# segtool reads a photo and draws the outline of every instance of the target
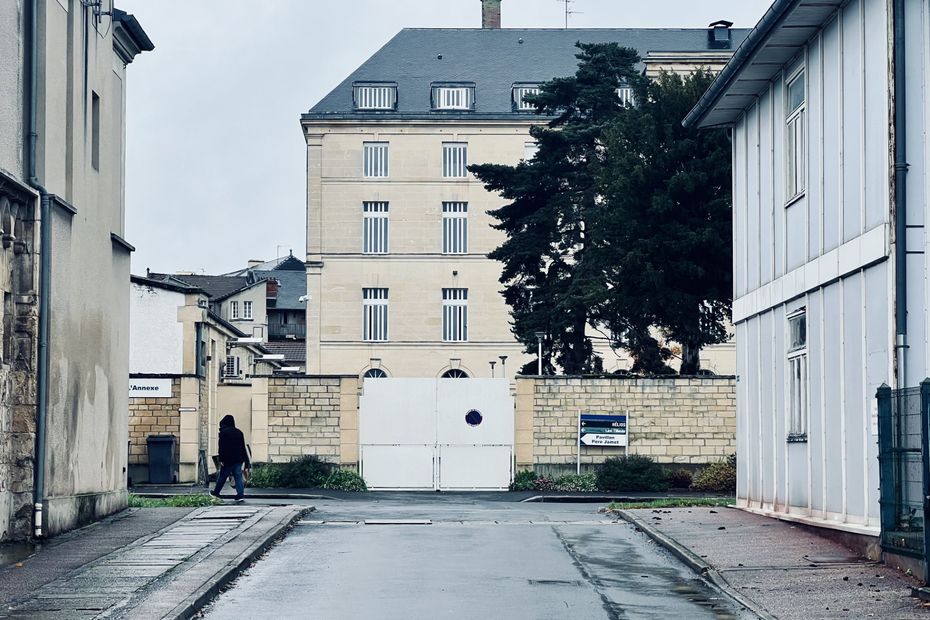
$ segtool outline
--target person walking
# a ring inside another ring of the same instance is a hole
[[[215,489],[211,491],[211,495],[218,497],[229,476],[234,477],[237,494],[235,500],[240,503],[244,498],[244,484],[243,469],[249,470],[251,465],[243,434],[235,425],[235,421],[233,415],[227,415],[220,420],[219,431],[219,453],[220,469],[217,475]]]

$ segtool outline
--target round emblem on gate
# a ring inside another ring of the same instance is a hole
[[[468,425],[474,427],[480,425],[483,420],[483,416],[478,410],[472,409],[467,412],[465,416],[465,420]]]

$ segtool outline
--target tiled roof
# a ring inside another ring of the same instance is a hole
[[[352,118],[375,117],[489,117],[512,116],[511,93],[513,84],[521,82],[537,83],[574,74],[577,64],[575,43],[579,41],[592,43],[613,42],[635,49],[643,56],[650,52],[713,52],[726,51],[711,46],[707,29],[404,29],[305,114],[304,120],[317,120],[347,116]],[[353,86],[354,82],[393,82],[397,84],[397,110],[385,112],[353,112]],[[474,110],[470,112],[431,112],[431,85],[435,82],[475,82]],[[730,29],[730,50],[735,49],[748,34],[749,29]]]
[[[214,301],[219,301],[249,286],[248,278],[241,276],[184,275],[180,274],[162,274],[150,273],[149,278],[162,280],[169,279],[180,281],[202,290]]]
[[[284,341],[270,341],[262,345],[267,349],[270,354],[282,354],[285,356],[284,365],[299,365],[304,366],[306,362],[306,345],[305,341],[286,340]]]

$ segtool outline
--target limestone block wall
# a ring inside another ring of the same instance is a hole
[[[267,379],[267,461],[272,462],[283,462],[305,455],[315,455],[332,462],[348,466],[357,465],[358,457],[358,377],[318,376],[287,378],[275,377]]]
[[[736,451],[735,377],[688,378],[554,377],[518,377],[516,392],[516,459],[519,468],[535,468],[541,471],[574,469],[577,457],[578,416],[582,413],[601,414],[624,414],[628,415],[629,453],[649,455],[662,463],[697,465],[716,461]],[[611,456],[621,456],[624,448],[581,446],[582,469],[587,469]]]
[[[133,476],[134,481],[139,481],[138,472],[148,465],[147,440],[148,435],[173,435],[178,438],[176,450],[180,450],[181,425],[180,406],[181,378],[174,378],[172,382],[172,393],[170,397],[152,398],[129,398],[129,467],[137,475]]]

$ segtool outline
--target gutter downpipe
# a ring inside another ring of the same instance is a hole
[[[49,355],[48,351],[49,331],[49,299],[51,284],[51,261],[50,194],[38,179],[37,168],[38,72],[38,20],[39,0],[31,0],[29,22],[29,102],[27,148],[27,164],[28,184],[40,193],[40,265],[39,296],[39,329],[36,406],[36,435],[34,469],[34,510],[33,533],[35,538],[44,537],[43,515],[45,488],[45,467]]]
[[[894,0],[893,10],[894,82],[893,94],[894,100],[894,112],[895,158],[894,165],[895,247],[895,316],[896,336],[895,340],[898,387],[906,387],[907,317],[907,195],[907,176],[908,168],[906,148],[907,112],[905,79],[905,35],[904,8],[905,0]]]

